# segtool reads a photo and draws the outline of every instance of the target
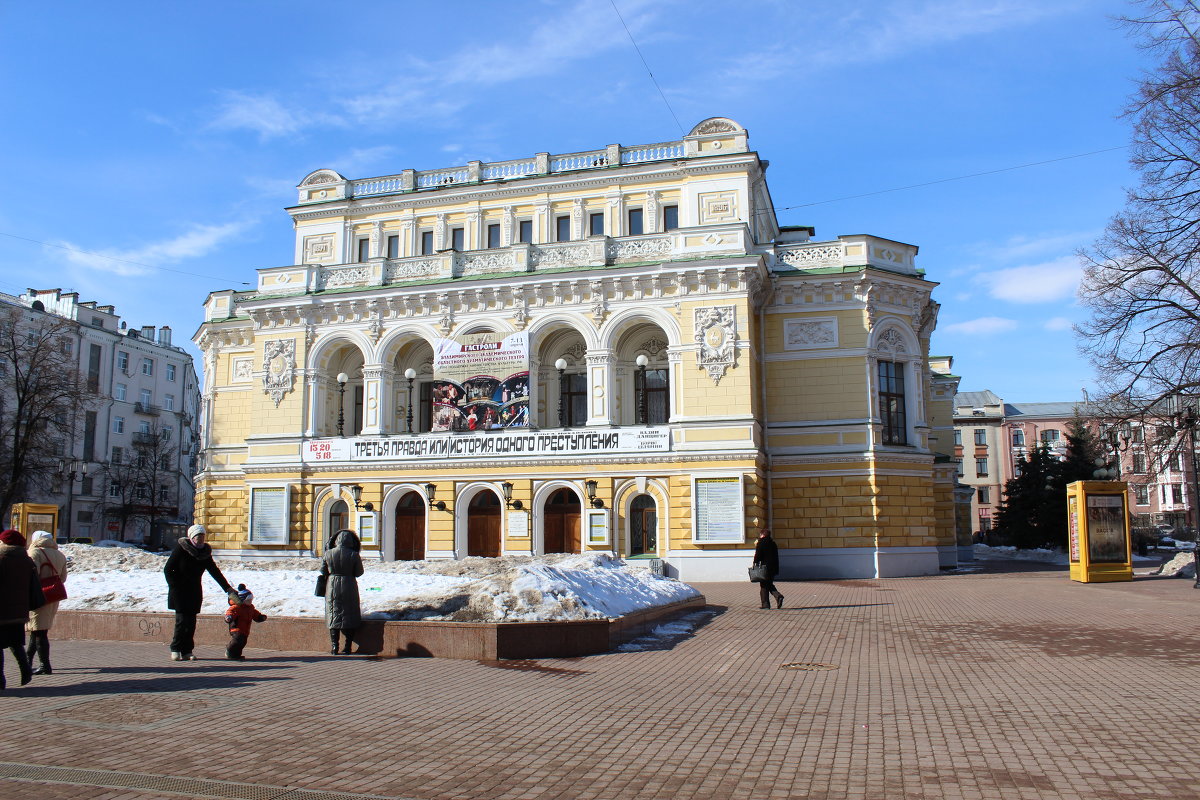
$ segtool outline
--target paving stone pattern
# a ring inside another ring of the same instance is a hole
[[[706,584],[699,586],[717,612],[692,636],[656,649],[571,659],[481,663],[432,659],[377,660],[249,650],[247,663],[227,662],[218,648],[199,648],[197,662],[170,662],[161,645],[80,641],[54,642],[55,673],[20,689],[11,658],[5,660],[9,689],[0,694],[0,798],[139,800],[163,797],[361,798],[543,800],[576,798],[809,798],[813,800],[930,800],[949,798],[1033,800],[1168,800],[1200,797],[1200,767],[1192,756],[1200,679],[1199,593],[1188,580],[1141,578],[1129,583],[1085,585],[1071,582],[1061,568],[1026,565],[1011,572],[993,563],[985,572],[898,579],[783,583],[785,609],[762,611],[750,584]],[[39,781],[21,766],[71,767]],[[787,663],[827,668],[781,669]]]

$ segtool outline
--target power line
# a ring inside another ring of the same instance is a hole
[[[163,267],[110,256],[103,254],[70,247],[56,243],[47,242],[0,231],[0,235],[45,246],[54,247],[71,252],[105,259],[116,262],[138,266],[156,270],[225,282],[230,280],[227,278],[208,275]],[[239,281],[238,285],[252,285],[248,282]]]
[[[785,210],[791,210],[847,200],[906,190],[977,177],[995,174],[1089,156],[1119,150],[1126,149],[1127,145],[1109,148],[1018,165],[909,185],[879,190],[875,191],[784,207],[773,207],[769,209],[764,209],[761,213],[772,213]]]
[[[664,92],[651,71],[646,60],[616,5],[615,0],[609,0],[614,10],[647,71],[648,75],[658,91],[662,99],[675,121],[682,135],[685,133],[684,129],[678,118],[666,97]]]

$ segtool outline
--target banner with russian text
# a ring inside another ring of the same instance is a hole
[[[481,430],[529,427],[529,363],[528,336],[526,332],[517,332],[501,338],[495,333],[472,334],[436,340],[434,349],[433,414],[432,430],[465,432]]]

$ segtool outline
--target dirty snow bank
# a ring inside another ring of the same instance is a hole
[[[365,574],[358,579],[363,616],[376,619],[415,619],[489,622],[604,619],[699,596],[695,588],[603,554],[555,554],[542,556],[471,557],[455,561],[381,562],[364,560]],[[162,571],[167,556],[128,548],[63,545],[61,549],[71,560],[63,609],[165,612],[167,590]],[[216,560],[230,584],[245,583],[254,593],[256,607],[269,616],[322,617],[325,600],[312,594],[320,561],[314,558],[292,558],[264,561]],[[205,575],[202,580],[205,596],[202,613],[220,614],[228,603],[214,581]]]

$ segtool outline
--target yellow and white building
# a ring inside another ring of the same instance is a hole
[[[679,141],[528,158],[354,180],[322,168],[303,178],[291,213],[296,233],[293,265],[259,269],[253,291],[213,291],[195,340],[204,354],[204,443],[196,512],[220,553],[253,557],[319,552],[332,530],[356,527],[368,552],[384,560],[579,551],[659,559],[667,573],[688,580],[744,580],[758,528],[771,526],[779,543],[784,577],[877,577],[931,573],[955,561],[953,468],[944,458],[935,466],[935,382],[926,356],[938,309],[911,245],[862,234],[815,242],[811,228],[779,227],[765,179],[766,163],[748,146],[746,129],[729,119],[712,117]],[[446,419],[438,355],[445,344],[503,340],[526,347],[528,415],[509,415],[529,425],[489,429],[457,410],[457,430],[436,430]]]

